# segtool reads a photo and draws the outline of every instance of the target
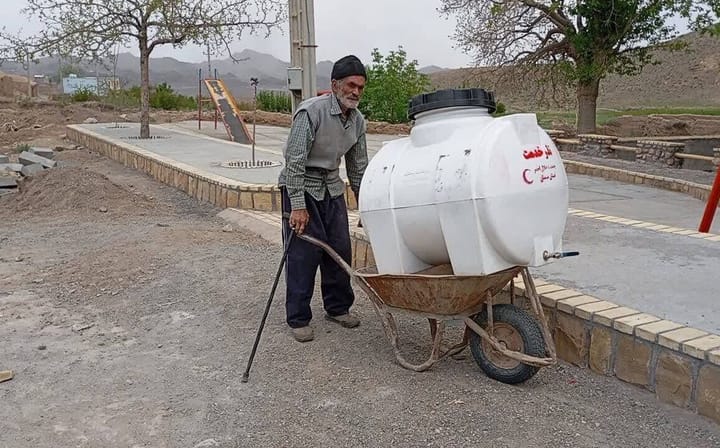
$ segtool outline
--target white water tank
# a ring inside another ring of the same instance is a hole
[[[486,275],[516,266],[539,266],[549,262],[546,256],[561,252],[568,207],[568,181],[559,152],[550,137],[538,124],[535,114],[518,114],[497,118],[490,116],[496,107],[493,94],[482,89],[440,90],[417,96],[411,101],[409,115],[415,122],[409,137],[387,142],[370,161],[361,185],[359,208],[364,229],[371,243],[378,270],[381,274],[411,274],[435,266],[450,263],[456,275]]]

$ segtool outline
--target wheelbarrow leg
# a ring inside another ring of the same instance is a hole
[[[545,338],[546,347],[549,356],[553,361],[557,360],[556,348],[554,342],[553,336],[550,332],[545,314],[533,280],[527,268],[521,270],[526,292],[529,296],[529,300],[534,311],[539,320],[540,327],[544,340]]]
[[[440,339],[440,347],[441,353],[440,358],[450,356],[457,360],[461,360],[465,359],[465,355],[460,355],[460,353],[468,346],[470,331],[465,327],[463,338],[461,342],[455,345],[448,347],[442,340],[442,336]],[[435,341],[438,328],[438,319],[428,318],[428,321],[430,326],[431,340]]]

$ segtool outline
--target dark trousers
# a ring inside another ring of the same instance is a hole
[[[317,270],[319,265],[321,274],[321,289],[325,312],[332,316],[346,314],[354,302],[354,295],[348,274],[328,255],[321,249],[299,238],[294,238],[286,259],[286,312],[288,325],[293,328],[307,326],[312,318],[310,303],[313,295]],[[309,222],[305,229],[305,234],[326,242],[350,265],[352,255],[347,212],[344,196],[333,198],[327,193],[322,201],[318,201],[305,192],[306,209],[309,215]],[[290,232],[289,219],[291,208],[289,197],[285,188],[282,188],[283,216],[283,240],[287,241]]]

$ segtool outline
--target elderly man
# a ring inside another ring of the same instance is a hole
[[[279,179],[282,195],[283,217],[283,231],[286,238],[292,230],[299,234],[305,233],[326,242],[347,262],[351,262],[351,246],[345,197],[345,184],[339,173],[340,162],[344,156],[347,176],[355,197],[359,198],[360,183],[368,163],[365,135],[366,127],[364,117],[357,109],[367,78],[364,66],[357,57],[351,55],[342,58],[334,64],[331,75],[332,93],[305,100],[297,107],[284,153],[286,163]],[[312,318],[310,304],[314,289],[316,273],[319,265],[321,274],[321,290],[327,319],[348,328],[358,327],[360,321],[348,311],[355,301],[348,274],[322,250],[303,240],[295,238],[289,250],[286,268],[286,320],[296,341],[305,342],[314,339],[313,330],[309,325]]]

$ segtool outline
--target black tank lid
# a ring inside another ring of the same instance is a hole
[[[496,105],[494,93],[481,88],[470,88],[468,89],[448,89],[440,90],[430,93],[421,94],[414,97],[410,100],[408,115],[409,119],[414,120],[416,115],[420,113],[442,108],[462,106],[481,107],[487,108],[490,114],[496,112]]]

